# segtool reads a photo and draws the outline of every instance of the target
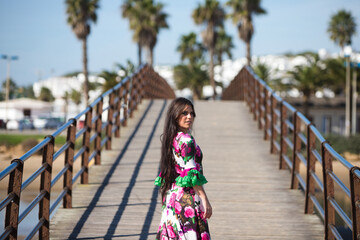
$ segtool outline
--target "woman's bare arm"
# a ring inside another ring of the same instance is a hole
[[[203,187],[204,186],[198,186],[198,185],[193,187],[195,191],[195,192],[201,199],[204,205],[204,217],[206,218],[210,218],[212,214],[212,207],[208,199],[205,191]]]

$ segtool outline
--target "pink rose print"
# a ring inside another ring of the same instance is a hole
[[[173,142],[173,145],[175,152],[179,152],[179,148],[178,143],[175,139]]]
[[[185,157],[187,152],[186,151],[187,146],[186,143],[183,143],[181,147],[181,156],[184,157]]]
[[[168,237],[166,235],[162,235],[162,236],[161,240],[168,240]]]
[[[183,188],[179,188],[176,198],[177,202],[178,201],[183,197],[184,192]]]
[[[210,237],[208,233],[207,232],[203,232],[202,234],[201,232],[201,240],[210,240]]]
[[[180,214],[182,209],[182,208],[179,202],[175,201],[175,212],[176,214]]]
[[[163,228],[161,234],[162,236],[167,236],[166,230],[166,226],[164,223]],[[168,237],[166,237],[166,238],[167,238]]]
[[[173,228],[170,224],[167,229],[168,235],[170,238],[175,238],[176,236]]]
[[[194,209],[190,207],[186,207],[185,210],[184,215],[186,216],[184,217],[191,218],[195,216],[195,214]]]
[[[169,201],[169,205],[173,207],[174,207],[175,201],[176,193],[172,193],[170,198]]]

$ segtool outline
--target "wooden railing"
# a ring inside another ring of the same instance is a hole
[[[0,211],[6,209],[4,230],[0,234],[0,239],[17,239],[18,233],[18,226],[37,205],[39,206],[39,218],[38,222],[31,232],[27,235],[26,239],[30,239],[38,233],[40,239],[49,239],[49,225],[50,215],[62,201],[64,208],[72,208],[72,189],[76,181],[80,178],[81,184],[88,184],[89,164],[93,162],[97,165],[101,164],[101,152],[105,145],[106,150],[111,149],[112,137],[120,137],[120,128],[127,125],[128,115],[130,119],[143,98],[175,98],[174,92],[164,79],[149,66],[143,65],[131,76],[124,79],[113,88],[104,93],[85,109],[75,117],[71,119],[52,134],[45,137],[45,139],[19,158],[13,160],[7,168],[0,172],[0,181],[8,180],[8,193],[0,203]],[[40,192],[23,212],[19,213],[19,206],[22,192],[40,176]],[[24,164],[27,160],[42,150],[42,165],[27,179],[23,181]],[[50,206],[51,188],[63,177],[63,189]],[[64,154],[64,166],[56,176],[52,176],[52,166],[55,160],[59,159]],[[66,130],[66,143],[58,151],[54,152],[54,144],[57,137]],[[81,169],[74,174],[73,169],[74,162],[81,158]],[[77,122],[85,115],[85,121],[83,128],[77,129]],[[79,149],[75,149],[75,141],[82,137],[82,143]],[[104,115],[107,119],[103,120]]]
[[[262,80],[254,73],[250,67],[244,67],[224,91],[222,100],[242,100],[246,102],[254,118],[258,123],[258,127],[264,131],[264,140],[270,140],[270,152],[279,154],[279,169],[288,168],[291,172],[290,189],[303,189],[305,194],[304,212],[309,215],[316,211],[324,222],[324,233],[325,239],[344,239],[339,231],[336,221],[342,221],[352,232],[352,239],[360,239],[360,168],[354,166],[336,152],[315,127],[303,114],[280,97]],[[336,162],[347,171],[349,183],[347,183],[338,176],[333,168],[334,162]],[[338,201],[340,195],[345,195],[351,203],[351,213],[348,213]]]

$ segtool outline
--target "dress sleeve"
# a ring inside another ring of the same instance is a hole
[[[200,165],[195,163],[196,145],[194,138],[189,134],[185,134],[177,141],[177,145],[174,150],[177,151],[178,155],[182,161],[182,170],[180,174],[176,179],[176,185],[183,187],[190,187],[198,185],[203,185],[208,182],[201,172]]]
[[[163,179],[161,175],[161,171],[159,175],[156,179],[155,178],[154,185],[161,187],[163,183]]]

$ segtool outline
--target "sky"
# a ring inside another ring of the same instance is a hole
[[[82,70],[82,45],[66,22],[66,15],[65,0],[0,0],[0,53],[12,56],[18,56],[18,60],[11,62],[10,77],[20,86],[25,86],[50,77],[59,76],[72,72]],[[360,0],[262,0],[262,5],[268,14],[254,17],[255,31],[252,42],[252,54],[259,56],[272,54],[295,53],[309,50],[316,51],[323,47],[330,53],[340,52],[340,48],[330,40],[329,35],[326,31],[331,16],[341,9],[349,10],[355,18],[357,26],[357,35],[353,37],[353,47],[354,51],[360,51],[360,13]],[[100,0],[100,7],[97,13],[98,17],[96,24],[91,24],[91,33],[88,39],[88,56],[89,72],[98,73],[104,70],[113,70],[115,63],[125,64],[128,59],[137,64],[137,46],[132,40],[132,33],[129,29],[129,24],[127,20],[122,18],[120,8],[123,0]],[[192,10],[205,0],[160,0],[165,4],[164,11],[169,14],[168,21],[170,28],[161,30],[154,54],[154,65],[174,65],[180,63],[180,56],[176,49],[182,35],[192,32],[200,33],[203,27],[195,25],[191,17]],[[245,57],[245,45],[238,37],[237,31],[231,20],[227,20],[225,26],[227,33],[233,36],[233,59]],[[0,58],[0,83],[6,80],[7,61]],[[224,9],[229,12],[229,8]]]

